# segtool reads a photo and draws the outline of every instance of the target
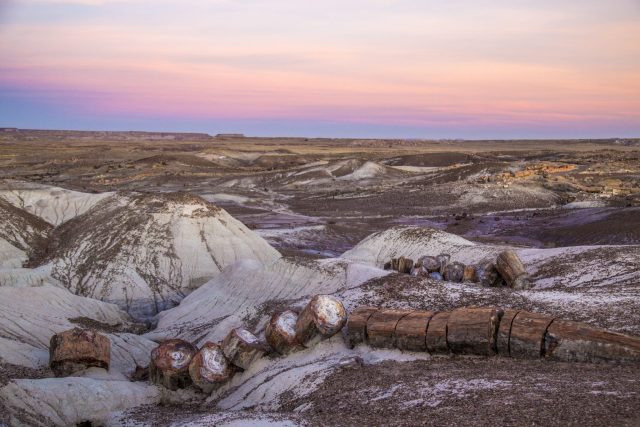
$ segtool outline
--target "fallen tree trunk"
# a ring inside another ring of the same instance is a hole
[[[611,332],[582,323],[555,319],[548,328],[545,340],[545,357],[550,359],[571,362],[640,362],[640,338],[619,333]]]
[[[512,250],[506,250],[499,254],[496,261],[496,268],[509,287],[519,290],[530,287],[530,281],[525,268],[517,254]]]
[[[367,330],[368,342],[372,347],[383,348],[395,348],[395,341],[394,343],[396,325],[401,318],[411,313],[411,311],[405,310],[382,309],[372,314],[367,323]]]
[[[357,308],[349,314],[347,322],[347,344],[349,348],[353,348],[358,344],[367,342],[367,323],[372,314],[380,310],[376,307],[362,306]]]
[[[406,315],[399,320],[395,329],[395,339],[396,347],[401,350],[414,351],[426,351],[426,334],[429,322],[435,313],[430,311],[416,311]]]
[[[491,307],[485,308],[461,308],[452,311],[447,323],[447,341],[449,348],[453,353],[460,354],[469,354],[490,356],[496,354],[496,340],[498,327],[502,311]]]
[[[315,295],[299,315],[296,322],[295,327],[296,340],[306,347],[310,347],[316,344],[322,340],[331,337],[340,331],[347,321],[347,316],[346,311],[341,301],[334,297],[329,295]]]
[[[520,311],[513,319],[509,341],[510,356],[518,358],[528,358],[533,359],[543,357],[545,335],[549,326],[553,320],[552,317],[541,314],[524,311]]]
[[[272,316],[265,330],[265,336],[268,343],[273,349],[280,354],[285,355],[291,352],[302,348],[301,344],[296,340],[295,326],[298,318],[298,314],[291,310],[276,313]]]
[[[234,372],[232,365],[225,356],[222,347],[214,343],[206,342],[192,359],[188,367],[188,373],[194,385],[206,393],[210,393],[230,379]]]
[[[429,322],[425,338],[427,350],[430,354],[445,353],[449,353],[449,348],[447,342],[447,323],[451,312],[439,312],[434,315]]]
[[[266,349],[254,334],[243,328],[236,328],[231,330],[224,340],[222,346],[225,357],[234,365],[242,369],[247,369],[255,361],[259,359],[266,353]]]
[[[110,363],[110,342],[109,338],[92,330],[75,328],[52,336],[50,340],[50,344],[49,353],[50,357],[49,364],[53,372],[58,376],[68,376],[75,372],[86,369],[90,367],[96,367],[103,368],[108,370]]]
[[[171,339],[162,343],[151,352],[151,360],[149,366],[149,377],[152,383],[161,385],[171,390],[175,390],[187,387],[191,382],[189,375],[189,365],[197,351],[196,347],[186,341],[178,339]]]

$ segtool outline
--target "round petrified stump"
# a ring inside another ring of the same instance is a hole
[[[53,372],[58,376],[66,376],[78,371],[91,367],[96,367],[108,369],[110,362],[110,341],[107,337],[92,330],[75,328],[52,336],[50,342],[50,366]]]
[[[206,342],[192,359],[188,367],[188,372],[193,384],[206,393],[210,393],[230,379],[234,372],[232,365],[225,356],[222,347],[214,343]]]
[[[260,342],[256,336],[247,330],[242,328],[236,328],[231,330],[224,340],[222,346],[224,354],[231,363],[240,368],[247,369],[252,363],[260,358],[266,353],[266,349]]]
[[[458,262],[454,262],[446,265],[444,271],[444,276],[445,280],[458,283],[463,281],[464,276],[464,272],[465,268],[464,264]]]
[[[313,346],[323,339],[331,337],[341,330],[347,320],[347,316],[346,311],[341,301],[334,297],[329,295],[315,295],[299,315],[295,325],[296,337],[297,341],[306,347]]]
[[[267,325],[265,332],[266,339],[269,345],[277,352],[283,355],[287,354],[295,350],[300,349],[301,345],[296,338],[295,326],[299,315],[294,311],[290,310],[285,311],[274,314]]]
[[[152,382],[163,386],[169,389],[174,390],[187,387],[191,383],[188,370],[189,365],[197,351],[196,347],[186,341],[178,339],[171,339],[162,343],[151,352],[151,359],[149,367],[149,377]]]

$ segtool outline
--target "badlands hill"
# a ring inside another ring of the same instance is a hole
[[[103,195],[87,194],[39,186],[35,188],[23,188],[6,193],[0,201],[0,208],[8,213],[4,218],[2,241],[7,253],[4,263],[9,267],[20,267],[27,259],[27,251],[31,256],[28,265],[46,271],[54,282],[75,294],[115,303],[138,317],[147,317],[176,304],[186,295],[221,272],[226,267],[243,258],[266,264],[279,258],[279,253],[258,236],[223,210],[196,196],[177,193],[166,194],[118,193]],[[35,216],[25,210],[30,210],[42,218]]]

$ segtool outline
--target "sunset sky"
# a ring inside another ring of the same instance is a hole
[[[411,138],[640,137],[640,0],[498,1],[470,0],[325,0],[312,2],[293,0],[0,0],[0,126],[31,128],[230,132],[260,135],[395,137]]]

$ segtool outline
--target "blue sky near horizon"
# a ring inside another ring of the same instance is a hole
[[[640,137],[640,2],[632,0],[505,1],[331,0],[310,4],[288,0],[259,1],[255,0],[5,0],[0,6],[0,127],[111,130],[189,131],[213,133],[241,132],[249,135],[414,138],[557,138]]]

